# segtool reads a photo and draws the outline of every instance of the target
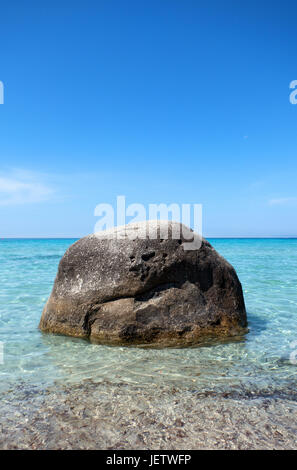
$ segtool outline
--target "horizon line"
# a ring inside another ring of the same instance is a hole
[[[206,236],[202,238],[209,239],[297,239],[297,235],[295,236]],[[9,240],[69,240],[76,239],[78,240],[87,236],[89,235],[85,235],[80,237],[75,236],[69,237],[71,236],[63,237],[9,237],[0,237],[0,241]]]

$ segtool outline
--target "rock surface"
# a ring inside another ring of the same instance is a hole
[[[53,290],[42,314],[39,328],[43,331],[86,338],[102,343],[111,344],[154,344],[162,346],[182,346],[198,343],[207,337],[225,337],[236,336],[245,332],[247,324],[245,307],[241,285],[234,269],[207,241],[203,239],[200,249],[190,250],[184,249],[189,238],[184,236],[181,224],[169,222],[168,238],[163,238],[164,221],[158,222],[157,239],[144,238],[143,231],[157,222],[151,221],[126,226],[87,236],[72,245],[66,252],[60,263]],[[180,238],[175,238],[178,227]]]

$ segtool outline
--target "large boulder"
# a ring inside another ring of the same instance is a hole
[[[61,260],[52,292],[43,310],[40,325],[42,331],[81,337],[108,344],[154,344],[162,346],[173,346],[194,344],[211,337],[230,337],[245,333],[247,324],[245,307],[241,284],[233,267],[213,249],[210,243],[203,239],[200,249],[191,250],[187,244],[189,237],[184,237],[183,226],[174,222],[169,222],[169,231],[167,239],[161,231],[168,222],[158,222],[157,238],[151,239],[143,230],[157,222],[150,221],[113,229],[84,237],[72,245]],[[179,238],[175,238],[177,227],[179,231]]]

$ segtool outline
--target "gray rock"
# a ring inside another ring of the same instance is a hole
[[[87,236],[72,245],[66,252],[60,263],[53,290],[42,314],[40,325],[42,331],[62,334],[85,338],[105,344],[154,344],[162,346],[180,346],[194,344],[211,337],[218,338],[236,336],[246,332],[247,320],[242,289],[234,268],[203,238],[200,249],[187,250],[190,230],[175,222],[169,223],[168,238],[162,233],[167,222],[150,221],[126,226]],[[147,227],[152,228],[154,223],[157,228],[157,238],[149,239],[145,231]],[[177,228],[179,238],[175,238]]]

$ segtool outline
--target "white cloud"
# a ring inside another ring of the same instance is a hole
[[[282,198],[278,198],[269,200],[269,205],[285,205],[297,203],[297,197],[284,197]]]
[[[16,170],[9,174],[0,174],[0,206],[16,205],[41,202],[49,199],[54,190],[43,182],[41,176],[30,172],[20,170]]]

